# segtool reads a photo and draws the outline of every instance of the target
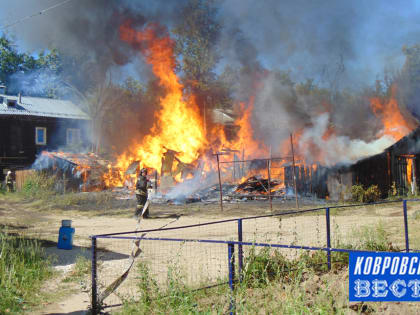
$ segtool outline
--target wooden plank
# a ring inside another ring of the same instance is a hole
[[[16,189],[17,191],[21,191],[23,188],[25,182],[28,177],[35,173],[35,170],[17,170],[15,173]]]

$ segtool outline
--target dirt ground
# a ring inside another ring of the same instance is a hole
[[[72,270],[78,257],[82,256],[91,259],[89,235],[133,231],[136,227],[136,222],[133,218],[133,209],[127,206],[112,210],[71,210],[44,209],[35,202],[26,202],[19,199],[0,195],[0,224],[8,226],[9,230],[51,241],[46,250],[47,254],[54,257],[53,266],[60,273],[43,288],[47,292],[65,292],[40,306],[34,314],[84,314],[90,303],[89,290],[90,280],[86,279],[83,289],[78,283],[69,284],[62,281]],[[142,241],[141,246],[143,251],[139,259],[148,264],[155,275],[166,275],[170,267],[176,264],[182,266],[182,270],[190,284],[212,283],[226,278],[227,270],[227,248],[225,244],[180,243],[170,242]],[[277,218],[252,219],[243,221],[243,240],[251,242],[268,242],[280,244],[291,244],[311,246],[326,246],[326,234],[325,211],[315,213]],[[222,213],[218,204],[206,204],[198,203],[182,205],[151,204],[151,219],[141,221],[142,230],[161,228],[162,226],[173,227],[248,216],[272,214],[267,202],[243,202],[226,204]],[[372,226],[382,222],[391,236],[393,243],[404,249],[402,206],[401,203],[366,207],[348,208],[339,212],[332,210],[331,219],[333,245],[338,239],[342,243],[349,240],[355,227]],[[98,280],[102,288],[117,278],[126,268],[132,245],[132,240],[98,239],[99,259]],[[237,240],[237,221],[188,229],[149,233],[147,237],[198,239]],[[63,219],[70,219],[75,230],[74,245],[72,250],[60,250],[56,248],[59,228]],[[111,295],[106,301],[107,305],[120,304],[124,297],[135,295],[136,270],[134,270],[116,294]],[[295,209],[294,202],[290,201],[275,202],[273,208],[275,213]],[[416,231],[420,230],[414,220],[408,220],[414,247],[420,248]],[[301,208],[311,208],[327,206],[316,202],[301,203]],[[419,207],[419,203],[411,203],[409,207],[409,219]],[[297,255],[297,251],[285,250],[288,255]]]

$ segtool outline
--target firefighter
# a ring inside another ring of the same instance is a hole
[[[7,172],[6,179],[6,183],[7,191],[9,192],[13,192],[13,182],[12,173],[10,170]]]
[[[151,187],[150,183],[147,178],[146,176],[148,171],[144,168],[141,170],[136,183],[136,189],[135,193],[136,193],[137,204],[135,213],[135,217],[138,217],[142,212],[148,198],[148,191],[147,189]],[[149,207],[148,207],[143,215],[143,218],[148,218],[149,216]]]

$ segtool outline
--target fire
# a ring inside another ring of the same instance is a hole
[[[221,125],[216,126],[211,130],[210,137],[210,144],[214,152],[227,148],[232,151],[236,151],[239,153],[244,154],[244,158],[250,158],[267,157],[269,150],[268,146],[263,142],[256,139],[255,140],[253,128],[251,124],[252,111],[254,106],[254,98],[253,96],[247,104],[243,102],[238,104],[237,116],[238,116],[234,123],[237,128],[236,137],[231,140],[228,139]]]
[[[125,170],[132,161],[140,160],[143,165],[161,171],[161,156],[169,149],[180,153],[176,156],[184,163],[190,163],[196,160],[207,144],[202,120],[199,114],[199,109],[193,97],[186,99],[183,94],[183,87],[175,73],[175,62],[173,48],[175,43],[167,36],[158,36],[156,31],[157,25],[150,25],[143,31],[138,31],[132,28],[128,22],[120,26],[120,35],[122,40],[139,47],[146,60],[152,67],[152,71],[158,79],[160,85],[165,88],[166,94],[160,101],[160,107],[154,118],[154,124],[149,135],[145,136],[141,142],[134,142],[128,152],[121,155],[118,160],[117,167]]]
[[[407,158],[407,180],[410,185],[411,185],[412,181],[412,173],[413,159],[411,158]]]
[[[373,112],[376,116],[381,118],[383,125],[383,135],[387,135],[392,137],[396,141],[400,140],[401,138],[405,136],[417,127],[417,125],[412,118],[411,120],[408,114],[403,112],[400,107],[395,97],[396,91],[395,85],[392,89],[392,96],[388,102],[384,102],[379,98],[371,98],[371,107]]]
[[[240,104],[240,117],[235,123],[239,128],[237,135],[237,140],[231,142],[229,145],[232,149],[238,150],[246,148],[246,152],[250,155],[257,157],[267,156],[269,152],[268,148],[263,142],[257,141],[254,137],[253,129],[251,124],[251,120],[252,112],[254,105],[254,97],[251,97],[247,108],[244,102]]]
[[[119,156],[115,165],[109,167],[104,179],[108,187],[122,186],[126,177],[125,170],[135,161],[140,161],[142,167],[154,168],[160,174],[162,170],[162,159],[165,153],[171,152],[177,156],[171,170],[165,170],[164,174],[170,174],[177,182],[193,177],[191,173],[183,175],[177,170],[182,166],[193,168],[200,171],[203,177],[211,170],[216,170],[214,153],[224,151],[231,154],[219,157],[223,161],[232,161],[234,152],[239,160],[261,158],[269,158],[272,149],[276,152],[280,152],[285,161],[280,164],[278,173],[279,177],[284,178],[284,166],[291,163],[291,138],[279,139],[278,148],[270,148],[263,141],[256,139],[251,120],[254,107],[254,97],[247,102],[238,103],[236,113],[238,117],[234,123],[237,128],[234,136],[225,133],[224,127],[220,125],[206,126],[200,114],[200,110],[193,95],[186,95],[182,84],[175,72],[174,41],[154,23],[140,31],[133,28],[129,21],[120,26],[120,36],[122,40],[138,48],[151,68],[165,94],[159,101],[159,107],[155,112],[154,117],[145,117],[145,119],[153,119],[153,126],[148,134],[140,140],[135,140],[127,151]],[[328,159],[328,151],[324,147],[335,147],[339,137],[331,121],[332,104],[324,104],[324,108],[316,114],[312,122],[302,126],[297,126],[292,130],[295,165],[304,168],[305,176],[311,176],[311,172],[316,172],[317,163],[325,163]],[[386,102],[378,98],[371,98],[372,112],[383,121],[383,132],[377,137],[390,136],[396,141],[402,138],[415,128],[417,123],[409,115],[400,109],[395,96],[395,87],[390,100]],[[267,176],[267,168],[260,168],[240,176],[254,175]],[[220,164],[222,171],[228,173],[235,169],[230,164]],[[261,81],[261,77],[256,83],[255,96]],[[233,179],[237,180],[237,174],[233,174]],[[323,130],[314,134],[313,130]]]

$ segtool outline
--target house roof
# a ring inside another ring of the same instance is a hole
[[[0,117],[3,115],[30,116],[47,117],[62,118],[73,119],[90,120],[89,116],[85,113],[73,103],[71,101],[45,98],[21,96],[21,100],[19,103],[19,97],[10,95],[0,94]],[[12,100],[16,101],[16,105],[12,106],[7,105],[7,100]],[[1,102],[1,98],[3,98],[3,102]]]
[[[420,127],[417,127],[419,128],[414,129],[411,133],[402,138],[391,146],[386,149],[385,151],[392,151],[396,153],[394,154],[419,154],[420,152]]]

